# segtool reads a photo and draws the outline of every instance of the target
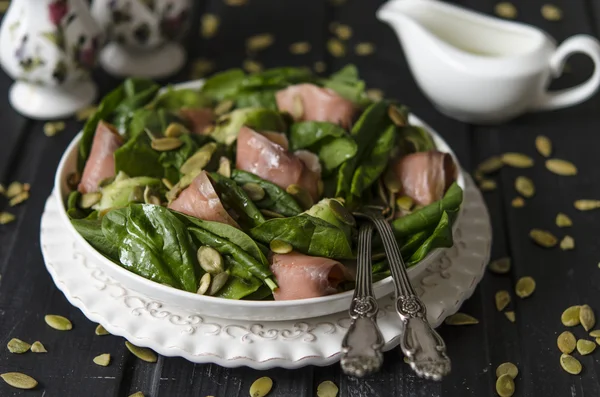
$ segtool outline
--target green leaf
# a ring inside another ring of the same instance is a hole
[[[171,175],[175,175],[179,176],[180,174],[179,170],[184,163],[198,150],[198,145],[195,138],[187,134],[183,134],[179,138],[184,144],[177,149],[163,152],[159,155],[158,161],[165,170],[165,176]],[[200,137],[206,139],[206,137]]]
[[[390,125],[376,141],[371,151],[365,154],[364,159],[356,169],[353,176],[351,187],[351,194],[357,197],[361,197],[364,191],[370,187],[380,176],[387,166],[391,153],[395,146],[396,128],[394,125]]]
[[[360,106],[366,106],[370,102],[365,93],[365,83],[361,79],[360,81],[357,68],[353,65],[347,65],[339,71],[331,75],[329,79],[322,80],[322,85],[335,91],[341,96]]]
[[[265,221],[265,220],[262,214],[243,189],[237,185],[234,181],[219,174],[214,172],[209,174],[215,189],[223,203],[227,204],[240,217],[239,220],[242,225],[249,228],[259,225]]]
[[[434,249],[444,247],[451,247],[453,244],[453,240],[451,222],[448,213],[444,211],[437,226],[433,232],[412,255],[407,262],[407,266],[413,266],[424,258],[429,253]]]
[[[258,131],[270,131],[281,132],[287,129],[286,123],[280,113],[273,110],[262,108],[246,108],[235,110],[220,119],[211,135],[216,141],[230,146],[237,138],[240,128],[245,125]]]
[[[171,86],[169,86],[165,92],[157,96],[149,105],[150,108],[157,109],[178,110],[182,108],[194,108],[211,107],[213,103],[212,99],[206,96],[201,90],[193,89],[176,89]]]
[[[114,110],[114,114],[112,118],[112,122],[119,131],[121,135],[126,136],[130,121],[134,114],[135,110],[139,109],[153,100],[159,89],[161,87],[150,80],[142,79],[127,79],[123,84],[124,97],[122,100]]]
[[[264,285],[258,278],[254,277],[247,279],[243,279],[236,276],[230,276],[227,282],[222,289],[221,289],[213,296],[229,299],[238,300],[251,295],[261,288],[260,287]],[[234,260],[233,263],[228,266],[234,270],[239,265]],[[268,287],[266,287],[269,296],[272,293]],[[226,258],[226,264],[228,261]]]
[[[435,143],[429,133],[423,128],[416,126],[406,126],[399,129],[400,132],[398,142],[399,151],[401,155],[406,155],[412,153],[430,151],[436,149]]]
[[[113,261],[118,262],[119,258],[119,252],[118,247],[108,240],[105,236],[102,230],[102,220],[97,218],[95,219],[70,219],[73,226],[82,237],[99,252],[108,258]]]
[[[99,203],[94,208],[99,211],[110,208],[115,208],[127,206],[130,202],[131,196],[135,188],[140,188],[142,189],[148,186],[157,188],[162,187],[161,179],[142,176],[138,177],[128,178],[120,180],[116,180],[110,184],[102,188],[102,197]]]
[[[160,154],[153,149],[150,144],[150,138],[145,134],[141,134],[136,137],[132,138],[121,147],[115,151],[114,155],[115,159],[115,167],[117,173],[121,171],[132,177],[141,176],[147,176],[157,178],[162,178],[165,173],[164,169],[159,160]]]
[[[200,92],[216,101],[220,101],[230,97],[234,97],[246,75],[241,69],[231,69],[220,73],[214,74],[211,78],[207,79]]]
[[[303,67],[282,67],[280,68],[272,68],[259,73],[253,74],[246,77],[241,83],[241,88],[244,90],[256,90],[275,89],[284,88],[290,85],[295,84],[314,81],[315,79],[310,69]]]
[[[236,104],[236,108],[240,109],[243,108],[255,107],[256,108],[264,108],[276,111],[278,110],[275,94],[275,90],[262,90],[264,91],[248,92],[242,92],[238,94],[235,98]]]

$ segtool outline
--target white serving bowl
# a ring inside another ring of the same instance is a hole
[[[323,297],[286,301],[260,301],[232,300],[191,293],[148,280],[110,261],[92,247],[76,230],[72,225],[64,207],[65,200],[70,192],[66,182],[68,175],[76,170],[79,142],[83,134],[79,133],[70,144],[61,159],[55,177],[55,187],[53,193],[62,205],[60,215],[66,226],[86,250],[86,256],[110,276],[120,283],[153,298],[158,301],[188,309],[193,308],[200,314],[213,317],[244,320],[271,321],[290,320],[317,317],[348,310],[353,294],[353,290]],[[414,115],[410,115],[410,123],[424,128],[430,132],[438,149],[451,154],[458,165],[458,160],[446,142],[434,131]],[[419,263],[408,269],[409,277],[414,278],[440,257],[444,247],[432,251]],[[393,283],[390,276],[373,284],[374,292],[379,299],[393,291]],[[201,88],[201,80],[176,86],[176,88]],[[457,182],[464,191],[465,181],[462,169],[458,166],[460,171]],[[460,211],[453,226],[453,233],[459,227],[462,211]]]

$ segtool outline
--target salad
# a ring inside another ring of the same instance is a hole
[[[149,280],[189,292],[230,299],[285,300],[318,297],[354,288],[357,225],[352,213],[366,205],[380,205],[392,225],[408,267],[420,262],[434,248],[452,246],[452,226],[462,201],[462,191],[456,182],[458,169],[450,154],[438,151],[430,135],[424,129],[409,124],[407,108],[390,99],[374,100],[368,98],[355,66],[349,65],[327,78],[316,76],[305,68],[284,67],[249,75],[238,69],[228,70],[208,78],[201,89],[164,89],[150,80],[130,79],[104,97],[94,115],[85,123],[78,150],[78,170],[67,178],[71,190],[65,205],[74,228],[100,253],[118,265]],[[376,281],[390,274],[381,241],[373,240],[373,276]]]

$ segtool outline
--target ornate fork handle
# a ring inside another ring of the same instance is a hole
[[[378,310],[378,304],[373,294],[372,288],[371,241],[374,226],[369,222],[364,222],[359,229],[359,242],[357,264],[357,280],[353,298],[349,311],[351,322],[349,329],[342,342],[342,350],[341,367],[346,374],[361,377],[379,370],[383,362],[383,356],[381,350],[384,344],[384,340],[376,321]]]
[[[431,326],[427,320],[425,306],[415,293],[407,273],[406,268],[391,226],[380,214],[366,214],[373,222],[381,236],[392,276],[394,281],[396,297],[395,306],[403,324],[402,338],[400,342],[400,346],[410,365],[419,376],[439,380],[450,372],[451,366],[450,360],[446,353],[446,347],[442,338]]]

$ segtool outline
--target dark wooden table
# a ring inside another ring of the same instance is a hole
[[[414,376],[397,351],[387,353],[381,373],[361,381],[344,376],[336,364],[325,368],[309,367],[296,370],[275,369],[262,372],[246,368],[228,369],[213,365],[195,365],[180,358],[160,358],[156,364],[143,363],[127,351],[121,337],[93,335],[95,326],[56,289],[44,267],[39,241],[39,222],[46,199],[52,190],[54,172],[63,151],[82,125],[77,120],[67,120],[67,129],[51,139],[43,135],[43,122],[28,120],[12,110],[5,94],[0,97],[0,182],[6,185],[14,180],[31,183],[32,196],[25,204],[9,209],[6,200],[0,198],[0,209],[13,212],[18,220],[0,228],[0,373],[15,371],[27,372],[41,382],[34,391],[22,392],[0,382],[0,396],[126,396],[140,390],[147,396],[247,396],[251,383],[260,376],[270,376],[275,382],[271,397],[315,396],[317,384],[327,379],[336,382],[342,397],[425,396],[495,396],[495,367],[508,360],[519,366],[515,396],[600,397],[600,351],[580,358],[585,370],[577,377],[562,371],[555,337],[563,331],[559,316],[567,306],[588,303],[600,309],[600,211],[583,213],[574,209],[573,201],[580,198],[600,198],[600,96],[568,110],[527,115],[502,126],[486,127],[459,123],[438,113],[420,92],[410,74],[397,39],[391,29],[373,17],[381,1],[350,0],[337,6],[320,1],[294,0],[249,0],[247,5],[232,8],[221,0],[197,1],[192,34],[187,43],[192,59],[199,57],[214,61],[217,69],[236,67],[245,59],[245,38],[256,33],[274,33],[275,43],[255,58],[266,67],[285,65],[311,65],[323,60],[331,72],[350,62],[357,64],[369,87],[382,89],[388,96],[399,98],[447,139],[468,171],[472,171],[483,158],[509,151],[523,152],[537,159],[535,167],[525,170],[503,169],[496,178],[499,189],[485,194],[494,226],[493,257],[511,256],[514,264],[509,276],[487,275],[461,310],[479,319],[479,325],[460,327],[441,326],[440,331],[447,343],[454,364],[452,374],[439,383],[423,381]],[[519,12],[517,19],[543,28],[559,41],[577,33],[597,34],[600,26],[600,0],[556,0],[563,13],[562,21],[550,22],[541,17],[542,0],[515,1]],[[511,323],[494,307],[494,293],[501,289],[512,290],[516,280],[526,274],[535,277],[538,288],[529,300],[512,299],[517,323]],[[533,144],[538,133],[552,138],[556,156],[573,161],[580,171],[577,177],[559,177],[547,171]],[[528,239],[528,231],[534,227],[548,229],[560,237],[567,233],[574,237],[577,247],[571,251],[539,248]],[[354,30],[346,57],[334,58],[327,51],[328,26],[332,20],[347,24]],[[511,208],[511,201],[516,195],[513,185],[518,174],[533,178],[538,192],[522,209]],[[585,80],[591,73],[591,61],[575,55],[569,62],[570,72],[553,85],[566,87]],[[4,346],[12,337],[43,342],[50,353],[13,355]],[[218,34],[210,40],[198,38],[198,16],[207,12],[219,15],[221,22]],[[60,313],[72,319],[75,328],[66,335],[46,327],[43,318],[46,313]],[[495,0],[460,0],[461,4],[492,14]],[[360,41],[375,43],[375,54],[358,58],[351,49]],[[307,55],[291,55],[287,47],[295,41],[310,41],[312,49]],[[575,225],[568,230],[555,227],[554,218],[559,211],[571,216]],[[119,82],[98,71],[97,78],[103,94]],[[92,363],[92,358],[107,351],[114,359],[106,369]],[[0,75],[0,92],[7,93],[11,80],[5,74]],[[191,70],[190,66],[167,82],[187,80]],[[579,338],[585,336],[580,326],[574,331]]]

